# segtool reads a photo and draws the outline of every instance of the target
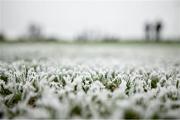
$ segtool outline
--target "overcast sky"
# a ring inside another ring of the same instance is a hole
[[[180,37],[180,0],[111,0],[80,0],[69,0],[65,1],[61,0],[0,0],[0,30],[10,37],[17,37],[26,34],[27,26],[31,23],[36,23],[41,25],[44,31],[44,34],[51,36],[63,37],[72,38],[82,31],[85,30],[90,30],[105,34],[108,33],[108,34],[118,36],[122,38],[130,38],[135,37],[140,38],[144,36],[143,31],[143,26],[145,22],[154,22],[158,20],[162,20],[164,24],[164,29],[163,33],[164,37]]]

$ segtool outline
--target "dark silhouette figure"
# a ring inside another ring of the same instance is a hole
[[[146,22],[144,30],[145,32],[145,38],[148,42],[150,40],[151,36],[151,24],[147,23]]]
[[[155,36],[156,42],[159,42],[161,39],[161,34],[162,28],[163,26],[161,21],[158,21],[155,25]]]

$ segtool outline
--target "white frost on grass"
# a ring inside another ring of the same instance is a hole
[[[66,119],[75,118],[87,119],[92,118],[124,119],[125,118],[145,118],[149,119],[154,118],[180,118],[180,90],[180,57],[177,55],[180,49],[176,48],[168,49],[170,48],[147,48],[145,53],[143,48],[131,48],[107,47],[105,50],[104,47],[97,48],[85,47],[81,48],[76,46],[71,46],[72,48],[65,47],[59,48],[59,46],[49,47],[45,50],[40,44],[41,47],[36,46],[31,48],[25,45],[22,51],[16,51],[16,46],[8,46],[0,48],[0,49],[7,50],[6,55],[0,51],[0,79],[0,117],[5,118],[62,118]],[[38,50],[38,54],[34,53]]]

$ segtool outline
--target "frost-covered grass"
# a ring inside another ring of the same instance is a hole
[[[180,52],[180,48],[168,47],[158,48],[160,47],[146,46],[142,47],[138,46],[120,46],[66,46],[52,45],[48,46],[44,45],[20,45],[1,45],[0,50],[0,118],[97,118],[116,118],[136,118],[180,118],[180,56],[178,56]]]

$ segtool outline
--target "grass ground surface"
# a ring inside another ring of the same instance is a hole
[[[61,43],[53,42],[45,43],[40,42],[36,43],[32,42],[26,43],[4,43],[4,42],[0,44],[0,118],[68,118],[106,118],[110,119],[115,118],[127,119],[131,118],[138,119],[151,119],[166,118],[171,119],[180,118],[180,50],[179,43],[106,43]]]

